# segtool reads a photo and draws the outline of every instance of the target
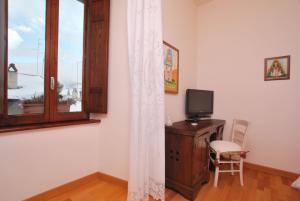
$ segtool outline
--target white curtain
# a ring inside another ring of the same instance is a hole
[[[128,0],[128,41],[131,89],[131,114],[130,151],[129,179],[128,192],[128,201],[146,201],[150,195],[157,200],[164,200],[165,186],[165,159],[164,114],[164,105],[163,54],[162,27],[161,0]]]

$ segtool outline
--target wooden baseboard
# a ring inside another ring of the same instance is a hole
[[[48,200],[62,194],[75,188],[77,188],[85,184],[93,182],[96,182],[100,180],[103,181],[111,182],[117,185],[124,187],[128,188],[127,187],[128,182],[124,180],[105,174],[103,173],[98,172],[94,173],[76,180],[62,185],[42,193],[26,199],[23,201],[37,201]]]
[[[255,164],[247,162],[244,162],[244,167],[246,168],[255,170],[267,173],[274,175],[276,175],[286,177],[294,180],[297,179],[300,175],[300,174],[295,173],[282,170],[269,167]]]
[[[103,173],[97,172],[92,174],[76,180],[62,185],[52,189],[24,200],[25,201],[35,201],[48,200],[62,194],[75,188],[77,188],[83,185],[91,182],[104,181],[125,187],[127,188],[128,184],[129,183],[125,180],[120,179]],[[285,177],[290,178],[294,180],[298,178],[300,176],[299,174],[286,171],[268,167],[251,163],[245,161],[244,166],[245,168],[252,169],[257,171],[266,172],[266,173]]]
[[[122,179],[109,175],[99,172],[97,173],[98,175],[98,179],[101,179],[99,180],[109,182],[111,183],[122,186],[122,187],[126,187],[126,189],[128,185],[128,181]]]

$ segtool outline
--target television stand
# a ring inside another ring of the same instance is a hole
[[[211,119],[207,120],[202,120],[197,122],[197,125],[193,125],[191,122],[183,121],[173,123],[173,126],[165,126],[165,151],[166,173],[166,187],[170,188],[178,192],[186,198],[191,201],[195,199],[199,190],[203,184],[209,182],[209,154],[208,145],[209,141],[217,139],[221,140],[223,136],[223,129],[225,124],[224,120]]]

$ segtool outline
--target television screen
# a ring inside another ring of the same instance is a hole
[[[209,116],[213,114],[213,106],[214,92],[212,91],[203,90],[191,89],[187,89],[186,94],[186,115],[190,118],[205,117]]]

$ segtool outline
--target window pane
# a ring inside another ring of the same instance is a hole
[[[8,115],[14,115],[23,114],[40,113],[44,113],[44,77],[45,67],[44,63],[45,57],[45,28],[46,6],[46,0],[8,0],[8,79]]]
[[[83,60],[84,18],[84,6],[83,1],[77,0],[60,0],[59,5],[59,33],[58,56],[58,109],[57,107],[58,112],[82,112],[82,84]]]

